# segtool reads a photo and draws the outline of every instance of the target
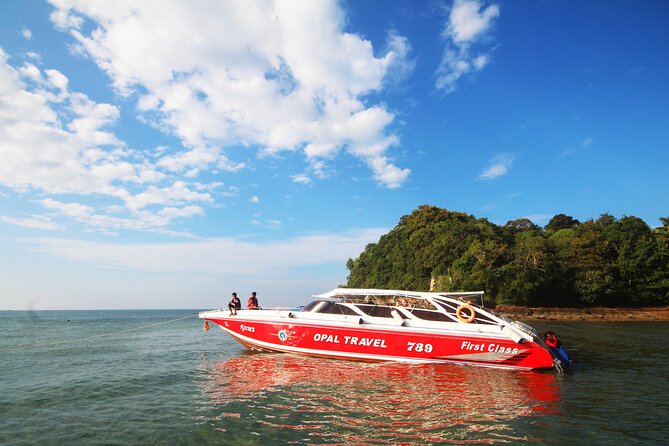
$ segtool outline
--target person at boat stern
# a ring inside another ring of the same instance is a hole
[[[248,309],[252,310],[256,310],[260,309],[258,301],[256,292],[254,291],[248,299],[247,306]]]
[[[547,331],[544,336],[545,343],[550,347],[555,348],[559,347],[561,344],[559,340],[552,331]]]
[[[572,363],[571,357],[569,353],[556,336],[553,331],[547,331],[544,336],[544,340],[546,344],[557,358],[561,360],[564,364],[568,365]]]
[[[237,315],[237,311],[241,309],[241,302],[239,298],[238,299],[237,294],[238,293],[234,292],[232,294],[232,298],[229,303],[228,306],[230,312],[230,316],[235,315]]]

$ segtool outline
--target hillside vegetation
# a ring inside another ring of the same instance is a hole
[[[397,226],[375,243],[367,245],[358,258],[348,260],[348,287],[419,290],[427,291],[433,277],[436,291],[485,291],[487,300],[499,304],[538,306],[653,306],[669,304],[669,218],[662,218],[663,227],[652,229],[641,219],[627,215],[619,219],[605,213],[597,219],[582,222],[563,214],[555,215],[543,229],[527,219],[512,220],[501,227],[485,219],[424,204],[408,215],[402,217]]]

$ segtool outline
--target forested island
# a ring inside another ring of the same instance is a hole
[[[582,222],[564,214],[555,215],[543,228],[524,218],[510,221],[502,226],[491,223],[487,219],[423,204],[410,214],[402,217],[397,226],[375,243],[368,244],[358,258],[348,260],[348,287],[416,290],[427,291],[432,280],[436,291],[462,291],[483,290],[488,304],[540,307],[632,307],[669,305],[669,218],[660,218],[663,226],[652,229],[640,218],[628,216],[617,219],[608,214]]]

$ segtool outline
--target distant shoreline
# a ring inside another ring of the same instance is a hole
[[[601,307],[587,308],[567,308],[533,307],[502,305],[498,305],[494,310],[495,312],[514,319],[521,320],[536,321],[540,320],[557,321],[590,321],[607,322],[611,321],[620,322],[665,321],[669,321],[669,307],[618,308],[605,308]]]

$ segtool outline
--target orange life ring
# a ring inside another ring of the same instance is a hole
[[[474,309],[471,305],[467,304],[462,304],[457,308],[456,313],[458,320],[464,323],[469,323],[473,322],[476,316],[475,310]],[[462,311],[466,309],[470,312],[470,317],[466,318],[462,315]]]

